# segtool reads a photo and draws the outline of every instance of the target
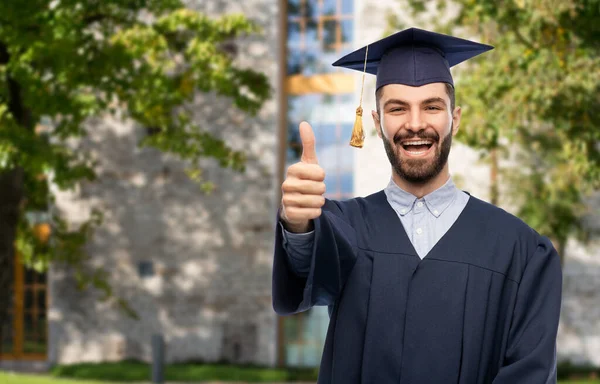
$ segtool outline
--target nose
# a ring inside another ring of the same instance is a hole
[[[409,120],[406,122],[405,127],[408,131],[409,130],[417,132],[426,128],[426,125],[421,115],[421,111],[417,109],[416,111],[411,111],[410,113]]]

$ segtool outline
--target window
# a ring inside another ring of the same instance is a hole
[[[340,72],[341,69],[332,67],[331,63],[350,50],[353,38],[353,0],[288,0],[287,40],[288,60],[288,76],[301,74],[306,75]]]
[[[302,149],[298,128],[298,123],[304,120],[310,122],[315,134],[317,156],[319,160],[319,165],[325,170],[327,191],[326,197],[334,199],[345,199],[353,196],[353,175],[354,149],[348,145],[354,122],[354,115],[350,115],[347,111],[353,111],[352,97],[346,94],[337,95],[317,94],[308,94],[304,95],[288,95],[288,117],[287,166],[300,160]],[[342,177],[350,180],[350,184],[346,183],[343,189],[340,181]]]
[[[315,133],[317,157],[326,174],[325,184],[327,188],[326,197],[340,200],[353,197],[354,167],[354,148],[349,145],[355,117],[356,104],[355,95],[355,77],[346,70],[330,65],[335,61],[352,50],[354,19],[353,0],[283,0],[287,5],[287,37],[286,52],[287,70],[284,84],[287,104],[286,120],[285,167],[299,161],[302,151],[298,128],[300,122],[304,120],[310,123]],[[329,320],[327,307],[316,307],[304,313],[280,319],[279,364],[289,366],[319,366]]]
[[[39,273],[34,270],[25,268],[16,257],[13,289],[11,293],[12,301],[7,318],[2,322],[2,358],[11,359],[42,360],[46,359],[48,334],[47,311],[47,273]]]

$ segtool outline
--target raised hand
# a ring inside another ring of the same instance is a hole
[[[299,127],[302,146],[302,152],[301,161],[290,166],[287,171],[286,177],[282,185],[282,202],[281,217],[287,230],[291,232],[299,233],[308,232],[312,226],[312,220],[320,216],[325,202],[324,194],[326,190],[324,181],[325,172],[318,164],[315,147],[315,137],[311,126],[306,122],[302,122]]]

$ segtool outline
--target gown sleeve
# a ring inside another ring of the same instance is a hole
[[[528,262],[519,285],[515,308],[510,329],[504,362],[493,382],[495,384],[556,383],[556,340],[561,306],[562,284],[562,273],[559,255],[549,240],[542,236],[536,250]]]
[[[312,247],[310,254],[310,266],[307,274],[298,276],[289,262],[289,256],[284,247],[283,229],[281,225],[276,225],[272,283],[272,301],[275,312],[280,315],[289,315],[306,311],[316,305],[333,306],[356,260],[356,236],[354,228],[348,223],[343,204],[332,200],[326,199],[321,216],[314,220],[314,235]]]
[[[310,270],[312,251],[314,239],[314,230],[306,233],[292,233],[286,230],[281,222],[278,224],[282,227],[283,235],[283,247],[287,254],[287,260],[291,269],[296,275],[306,277]]]

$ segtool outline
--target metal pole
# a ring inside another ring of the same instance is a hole
[[[152,384],[164,384],[164,374],[165,352],[165,345],[164,340],[162,334],[154,334],[152,337]]]

